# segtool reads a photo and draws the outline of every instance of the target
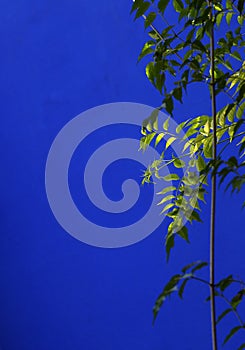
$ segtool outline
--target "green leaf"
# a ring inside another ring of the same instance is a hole
[[[181,102],[182,102],[182,88],[180,87],[176,88],[175,88],[172,93],[173,93],[173,95],[175,98],[177,100]]]
[[[179,124],[176,128],[176,133],[179,134],[182,129],[183,131],[183,129],[190,120],[190,119],[187,120]]]
[[[187,42],[191,42],[191,41],[196,30],[195,26],[194,28],[192,28],[188,34],[187,33],[186,40]],[[190,50],[190,55],[184,56],[185,59],[188,58],[192,55],[193,51]]]
[[[155,42],[153,41],[149,41],[145,43],[143,47],[139,56],[138,57],[138,62],[144,57],[149,54],[150,54],[155,51],[151,48],[155,45]]]
[[[201,27],[197,30],[196,35],[196,39],[201,40],[203,37],[205,32],[205,28],[203,27]]]
[[[208,159],[212,158],[213,154],[212,156],[212,138],[210,137],[206,139],[203,143],[204,156]]]
[[[228,12],[226,15],[226,21],[229,26],[233,15],[233,12]]]
[[[180,286],[178,293],[179,296],[182,300],[184,291],[186,285],[189,280],[190,279],[185,279]]]
[[[142,5],[144,1],[142,0],[134,0],[133,4],[131,8],[131,12],[129,13],[132,13],[133,12],[141,6],[142,6]]]
[[[231,306],[235,309],[236,309],[238,305],[239,305],[242,300],[242,299],[245,294],[245,289],[240,290],[232,299],[231,302]]]
[[[172,294],[172,292],[177,290],[176,287],[179,281],[181,280],[182,276],[179,274],[175,274],[177,275],[172,276],[168,283],[165,285],[164,289],[164,293],[169,295],[171,292]]]
[[[177,168],[181,168],[185,167],[185,162],[182,160],[178,158],[177,157],[174,161],[174,166]]]
[[[229,120],[232,124],[233,123],[235,115],[236,107],[236,105],[234,104],[229,105],[232,106],[230,110],[228,112],[227,110],[228,122]]]
[[[153,323],[155,322],[156,318],[161,307],[163,303],[166,299],[166,295],[165,297],[164,293],[161,293],[158,297],[155,303],[153,310]]]
[[[206,166],[206,163],[201,155],[199,155],[197,161],[197,169],[200,173]]]
[[[206,262],[201,262],[195,266],[191,271],[193,274],[196,270],[197,271],[203,268],[204,267],[208,266],[208,263]]]
[[[141,6],[139,6],[134,19],[135,20],[141,16],[144,15],[144,14],[148,9],[150,5],[150,3],[148,2],[144,2],[139,5]]]
[[[199,208],[199,203],[195,196],[193,197],[191,197],[189,202],[192,207],[193,208],[201,211],[200,206]]]
[[[162,178],[166,181],[174,181],[179,180],[179,176],[176,174],[172,173],[172,174],[167,175]]]
[[[226,337],[223,343],[223,345],[226,344],[229,339],[238,331],[242,328],[244,327],[241,326],[237,326],[233,328],[232,328],[230,332]]]
[[[155,85],[158,91],[162,94],[163,85],[165,80],[165,73],[161,72],[163,73],[158,73],[156,76],[156,80]]]
[[[219,27],[221,22],[224,15],[225,14],[221,12],[219,13],[218,13],[216,17],[216,21],[217,27]]]
[[[202,222],[202,221],[198,213],[199,212],[193,211],[189,219],[192,221],[193,220],[200,222]]]
[[[230,10],[232,10],[232,0],[226,0],[226,8]]]
[[[243,117],[245,106],[245,101],[240,105],[239,105],[236,113],[236,117],[239,119],[241,119]]]
[[[154,21],[157,15],[155,12],[150,12],[147,16],[145,20],[144,27],[146,28],[150,26]]]
[[[192,47],[195,49],[199,50],[204,53],[207,51],[205,47],[200,40],[196,40],[192,43]]]
[[[239,154],[240,156],[245,148],[245,136],[236,144],[238,145],[236,146],[241,145],[239,150]]]
[[[184,7],[184,6],[181,0],[173,0],[173,5],[176,12],[181,12]]]
[[[165,246],[167,257],[167,262],[169,259],[171,249],[174,247],[174,234],[170,235],[168,235],[165,242]]]
[[[222,11],[222,7],[221,4],[214,4],[214,9],[217,11]]]
[[[235,51],[229,55],[231,56],[239,61],[242,61],[242,58],[239,52],[238,51]]]
[[[218,324],[226,315],[232,311],[234,311],[230,308],[229,308],[225,310],[219,315],[219,317],[217,319],[216,324]]]
[[[219,282],[217,286],[219,287],[221,291],[225,291],[226,288],[231,284],[232,284],[233,280],[233,276],[231,275],[229,275],[229,276],[225,278],[220,281]]]
[[[215,290],[214,293],[215,296],[220,296],[220,293]],[[210,300],[210,296],[208,296],[205,300],[205,301],[209,301]]]
[[[173,186],[170,186],[166,187],[161,191],[156,194],[165,194],[169,192],[175,191],[176,189],[177,188]]]
[[[245,349],[245,343],[243,343],[238,349],[238,350],[242,350]]]
[[[154,30],[150,31],[149,30],[148,34],[152,39],[157,40],[161,39],[159,33],[158,33]]]
[[[210,132],[210,120],[206,120],[208,121],[206,122],[203,129],[206,136],[208,136]]]
[[[154,72],[155,74],[154,64],[153,62],[149,62],[146,67],[145,71],[148,78],[153,85],[154,83]]]
[[[164,121],[163,128],[163,129],[167,131],[169,127],[169,123],[170,117],[169,117]]]
[[[182,268],[182,272],[185,273],[187,273],[185,272],[191,268],[191,267],[196,265],[202,262],[198,261],[194,261],[196,262],[193,262],[183,267],[185,268]]]
[[[171,0],[160,0],[158,3],[158,8],[161,13],[164,14],[166,8],[170,1]]]
[[[148,147],[155,136],[156,134],[157,133],[153,132],[149,134],[148,134],[144,137],[141,138],[140,143],[140,149],[144,150],[148,149],[146,148]]]
[[[244,21],[244,16],[237,16],[237,20],[240,25],[242,26]]]
[[[170,115],[172,115],[173,108],[174,104],[173,106],[173,100],[171,95],[167,95],[164,101],[163,106]]]
[[[167,211],[174,206],[174,203],[170,203],[168,204],[167,204],[161,212],[161,214]]]
[[[177,233],[177,234],[187,242],[189,243],[188,230],[184,225]]]
[[[237,6],[238,10],[240,13],[241,14],[243,12],[244,4],[245,1],[243,0],[238,0],[238,5]]]
[[[217,117],[217,118],[219,125],[223,127],[225,124],[225,119],[229,105],[224,106],[219,112],[218,110]]]
[[[224,60],[226,61],[221,61],[220,63],[229,70],[233,72],[233,68],[231,64],[228,60]]]
[[[159,134],[158,135],[156,138],[155,145],[155,148],[164,137],[165,135],[165,133],[161,133]]]
[[[176,139],[176,137],[172,136],[170,137],[169,137],[166,143],[165,149],[166,149],[171,146],[171,145]]]
[[[234,135],[235,131],[234,133],[235,127],[234,123],[233,125],[231,125],[228,129],[228,133],[230,137],[230,141],[231,143],[234,137]]]
[[[174,198],[176,197],[173,195],[169,195],[165,197],[158,203],[156,204],[159,205],[160,205],[164,203],[173,199]]]
[[[205,200],[204,196],[205,192],[204,189],[201,188],[198,192],[198,196],[197,194],[198,199],[204,202],[205,203],[206,203]]]

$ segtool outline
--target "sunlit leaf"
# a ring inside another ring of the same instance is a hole
[[[167,175],[163,177],[163,180],[168,181],[172,181],[179,180],[179,176],[176,174],[172,174],[174,173]]]

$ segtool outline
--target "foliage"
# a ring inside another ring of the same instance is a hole
[[[244,168],[245,164],[245,115],[245,64],[243,60],[245,43],[242,30],[245,17],[244,0],[209,1],[197,0],[161,0],[155,1],[135,0],[132,7],[136,19],[140,17],[144,18],[144,27],[148,30],[149,40],[145,42],[140,54],[138,60],[148,57],[145,70],[147,78],[162,96],[162,103],[155,113],[144,121],[142,129],[141,149],[145,150],[149,145],[157,146],[162,145],[163,150],[159,159],[154,161],[146,170],[143,182],[151,182],[153,177],[161,181],[166,185],[160,193],[159,205],[163,206],[162,212],[167,212],[169,222],[165,240],[167,260],[178,236],[189,243],[188,222],[201,221],[200,211],[209,187],[210,180],[214,177],[218,179],[219,186],[225,185],[225,190],[229,189],[233,192],[239,192],[245,182]],[[182,103],[189,86],[194,83],[203,84],[209,89],[215,108],[216,100],[227,102],[216,111],[214,107],[212,115],[199,115],[184,121],[174,131],[170,130],[168,120],[160,129],[157,125],[157,111],[165,110],[173,118],[176,104]],[[203,267],[207,264],[198,262],[183,269],[181,274],[173,276],[164,288],[157,300],[154,309],[154,319],[166,298],[176,291],[182,297],[185,286],[190,279],[199,279],[194,273],[200,266]],[[225,339],[224,344],[237,332],[245,327],[236,309],[245,294],[244,284],[230,302],[223,294],[229,285],[237,282],[231,275],[213,286],[216,296],[222,298],[229,306],[218,318],[216,324],[232,311],[239,321],[239,326],[232,329]],[[182,155],[171,154],[170,159],[165,159],[170,147],[177,142],[182,146]],[[160,169],[171,164],[176,168],[166,177],[160,176]],[[171,16],[172,23],[168,22],[166,14],[172,5],[176,17]],[[232,150],[233,156],[227,156],[227,148]],[[186,169],[180,176],[180,169]],[[214,40],[213,50],[210,44]],[[239,349],[245,348],[244,343]],[[217,155],[214,150],[217,146]],[[204,282],[210,286],[210,282]],[[157,29],[160,25],[162,30]],[[169,181],[173,182],[170,187]],[[187,272],[192,267],[191,271]]]

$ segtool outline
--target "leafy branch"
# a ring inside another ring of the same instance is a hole
[[[244,294],[244,285],[231,300],[225,296],[225,286],[236,282],[232,277],[224,279],[217,284],[215,280],[215,235],[216,197],[221,185],[226,182],[225,190],[231,189],[231,192],[239,192],[245,183],[244,165],[245,143],[244,115],[245,107],[245,65],[243,57],[245,44],[242,31],[245,16],[244,7],[245,0],[228,0],[224,1],[212,0],[161,0],[155,1],[135,0],[131,12],[135,12],[135,19],[143,17],[144,25],[150,38],[144,45],[138,58],[139,62],[148,55],[148,61],[145,68],[147,78],[160,93],[162,97],[161,106],[143,122],[140,148],[145,151],[150,144],[162,148],[160,158],[153,161],[145,172],[143,182],[162,181],[165,186],[159,194],[162,198],[158,205],[163,205],[162,212],[170,219],[164,241],[168,259],[174,246],[175,238],[179,236],[189,243],[188,222],[200,221],[201,202],[205,203],[205,195],[211,185],[210,240],[210,281],[205,281],[194,273],[197,266],[207,266],[200,263],[195,263],[180,274],[173,276],[165,286],[154,307],[154,320],[164,301],[173,293],[178,292],[182,296],[186,285],[192,278],[209,286],[212,321],[212,349],[217,350],[217,335],[216,324],[232,310],[240,324],[232,329],[225,339],[224,344],[245,325],[237,310],[236,300],[241,302]],[[162,128],[158,127],[158,113],[164,109],[171,117],[175,116],[175,103],[182,103],[191,83],[200,83],[207,87],[210,93],[211,115],[200,115],[183,121],[174,132],[169,129],[169,123],[166,119]],[[230,306],[216,319],[215,300],[218,295]],[[165,14],[171,3],[176,16],[170,24]],[[166,166],[175,168],[168,176],[162,176],[160,172]],[[170,149],[174,149],[177,141],[181,148],[181,152],[175,152],[169,157]],[[232,146],[232,156],[226,153]],[[219,34],[222,27],[226,35]],[[158,29],[161,20],[163,29]],[[238,350],[245,348],[243,343]],[[231,103],[226,103],[228,98]]]

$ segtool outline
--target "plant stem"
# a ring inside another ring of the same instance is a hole
[[[221,296],[224,300],[230,307],[237,318],[241,326],[244,330],[244,323],[241,318],[239,314],[236,309],[237,308],[234,308],[231,304],[231,302],[227,299],[223,293],[222,292]]]
[[[210,287],[210,307],[211,317],[212,339],[212,349],[217,350],[217,335],[216,322],[215,287],[215,225],[216,203],[216,176],[215,171],[212,177],[211,205],[210,224],[210,281],[209,279]],[[217,157],[217,133],[216,114],[216,103],[215,82],[214,43],[214,31],[213,14],[212,9],[213,5],[212,0],[209,1],[210,11],[210,19],[212,22],[210,40],[210,60],[211,82],[210,81],[211,89],[212,116],[213,120],[213,156],[214,164]]]
[[[191,276],[191,279],[193,279],[201,282],[210,286],[210,283],[207,281],[203,279],[196,276]]]

